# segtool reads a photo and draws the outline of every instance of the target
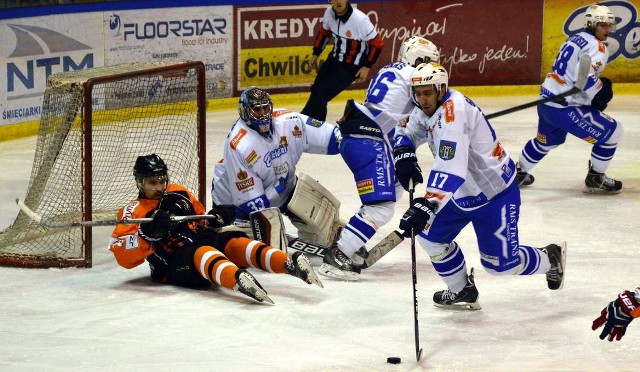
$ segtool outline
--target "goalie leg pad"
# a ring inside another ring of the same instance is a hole
[[[340,223],[339,214],[340,202],[325,188],[318,182],[305,174],[300,174],[292,197],[287,206],[288,210],[298,217],[301,221],[296,221],[292,218],[292,223],[299,229],[299,237],[303,238],[308,240],[320,245],[329,246],[333,244],[341,228],[345,224]]]

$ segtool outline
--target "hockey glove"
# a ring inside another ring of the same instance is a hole
[[[423,179],[421,170],[418,164],[415,152],[409,145],[395,147],[393,153],[396,172],[397,177],[403,188],[407,191],[409,191],[409,180],[413,179],[414,185],[421,183],[423,183]]]
[[[624,291],[618,295],[617,299],[611,302],[608,306],[603,309],[600,316],[593,321],[592,330],[595,330],[603,325],[605,325],[599,337],[603,341],[608,335],[608,341],[619,340],[623,337],[629,324],[633,319],[632,312],[640,307],[638,303],[635,299],[633,293],[629,291]]]
[[[602,77],[600,79],[602,83],[602,87],[595,95],[592,100],[591,105],[592,107],[602,111],[606,109],[608,102],[612,99],[613,95],[612,87],[612,83],[610,79]]]
[[[172,216],[171,212],[163,210],[156,210],[152,216],[153,220],[149,222],[141,223],[139,227],[139,235],[146,240],[151,242],[158,241],[168,235],[170,229],[172,224],[171,217]]]
[[[412,231],[415,231],[416,235],[424,230],[429,220],[435,213],[437,206],[424,198],[415,198],[409,209],[405,212],[400,221],[399,227],[403,232],[403,236],[407,237],[411,237]]]
[[[208,214],[216,217],[216,219],[211,219],[207,220],[209,225],[214,228],[219,228],[224,226],[231,225],[235,220],[235,211],[236,207],[233,205],[214,205],[212,209],[208,213]]]

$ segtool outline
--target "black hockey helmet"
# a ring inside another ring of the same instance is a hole
[[[168,174],[168,169],[165,163],[158,155],[154,154],[139,156],[136,161],[134,167],[133,174],[137,180],[141,180],[147,177],[154,177],[164,176]]]

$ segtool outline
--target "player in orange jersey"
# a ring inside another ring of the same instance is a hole
[[[138,197],[119,210],[117,219],[128,219],[152,217],[152,221],[139,224],[119,224],[113,231],[109,246],[119,264],[128,269],[138,266],[146,260],[149,264],[153,281],[193,288],[202,288],[214,283],[229,289],[238,291],[260,302],[273,302],[259,283],[245,268],[252,267],[273,273],[286,273],[300,278],[309,284],[322,285],[312,268],[308,258],[300,251],[291,256],[262,242],[250,239],[243,233],[238,231],[218,232],[216,229],[231,223],[235,219],[234,206],[214,206],[208,214],[216,216],[216,219],[205,219],[177,222],[173,221],[173,216],[204,214],[206,208],[184,186],[169,183],[168,170],[164,161],[156,154],[137,157],[133,172],[139,192]]]

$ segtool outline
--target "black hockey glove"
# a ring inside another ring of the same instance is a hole
[[[421,183],[423,183],[423,179],[421,169],[418,164],[415,152],[409,145],[395,147],[393,153],[396,173],[397,177],[403,188],[407,191],[409,191],[409,187],[410,179],[413,179],[414,185]]]
[[[172,213],[168,211],[162,210],[156,210],[152,216],[153,220],[149,222],[141,223],[139,227],[139,235],[143,237],[146,241],[158,241],[167,236],[172,225],[171,217]]]
[[[437,206],[424,198],[415,198],[409,209],[405,212],[400,221],[399,227],[403,232],[403,236],[407,237],[411,237],[412,229],[416,235],[424,230],[430,218],[434,216]]]
[[[163,196],[158,206],[158,210],[161,210],[171,212],[173,215],[178,216],[195,215],[195,210],[191,201],[186,193],[182,191],[177,192],[166,192]]]
[[[235,211],[236,207],[233,205],[214,205],[212,209],[207,214],[217,217],[214,219],[207,219],[209,226],[215,228],[219,228],[224,226],[231,225],[235,220]]]
[[[613,98],[612,84],[611,80],[602,76],[600,79],[602,83],[602,88],[596,94],[592,100],[591,105],[592,107],[597,109],[601,111],[605,111],[609,101]]]
[[[603,325],[605,325],[599,337],[602,341],[608,336],[609,343],[615,339],[619,341],[624,335],[629,324],[633,319],[631,312],[640,308],[640,306],[634,297],[633,293],[629,291],[624,291],[618,295],[617,299],[613,301],[601,311],[601,315],[593,321],[592,330],[595,330]]]

